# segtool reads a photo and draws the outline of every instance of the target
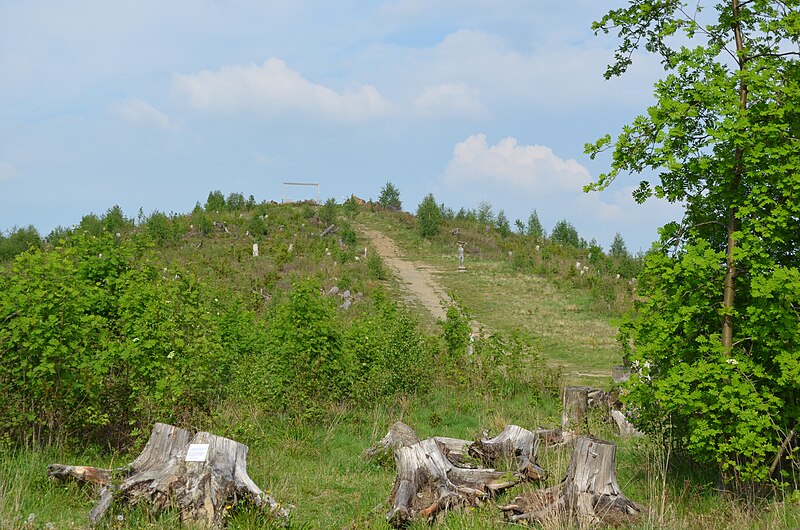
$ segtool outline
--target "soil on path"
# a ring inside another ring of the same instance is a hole
[[[359,230],[369,239],[386,264],[406,287],[410,294],[430,312],[436,320],[444,320],[446,315],[444,307],[448,305],[451,301],[445,290],[436,280],[431,273],[431,269],[420,263],[403,259],[401,251],[394,241],[382,233],[364,226],[359,226]]]

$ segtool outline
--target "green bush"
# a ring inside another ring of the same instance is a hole
[[[430,238],[438,234],[442,223],[442,213],[432,194],[428,194],[419,205],[416,212],[418,231],[420,235],[425,238]]]
[[[137,429],[148,429],[153,420],[184,423],[196,420],[210,409],[210,402],[224,385],[227,362],[220,335],[217,317],[223,305],[212,297],[207,287],[187,272],[178,270],[164,271],[153,264],[153,255],[131,240],[121,241],[109,234],[99,237],[74,234],[67,246],[24,254],[16,258],[10,273],[0,276],[0,423],[0,428],[18,443],[35,445],[56,441],[68,435],[75,441],[117,446],[125,445]]]

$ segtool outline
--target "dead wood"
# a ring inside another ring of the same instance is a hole
[[[337,228],[335,224],[332,224],[326,228],[320,235],[319,237],[322,238],[336,230],[336,228]]]
[[[637,519],[643,508],[625,497],[618,485],[615,472],[615,463],[616,444],[587,436],[583,436],[576,439],[574,450],[564,479],[559,485],[543,490],[535,491],[518,497],[510,504],[499,508],[507,513],[509,521],[514,522],[532,520],[545,525],[571,524],[576,522],[580,525],[597,524],[617,525],[632,522]]]
[[[611,410],[610,417],[618,427],[619,433],[622,436],[643,436],[643,433],[630,423],[624,413],[619,410]]]
[[[493,438],[478,440],[469,447],[469,454],[480,459],[488,465],[493,463],[502,458],[513,458],[517,465],[517,473],[529,480],[540,480],[546,477],[546,473],[536,462],[536,455],[540,442],[538,435],[531,431],[515,425],[507,425],[503,431]]]
[[[439,512],[463,506],[474,506],[490,498],[498,491],[511,487],[520,481],[520,477],[490,469],[471,469],[455,467],[443,454],[437,441],[431,438],[406,447],[401,447],[395,450],[395,460],[397,468],[397,476],[389,500],[393,507],[386,518],[392,526],[402,526],[417,518],[430,519]]]
[[[535,463],[536,450],[540,442],[538,434],[516,426],[508,426],[497,437],[481,439],[475,442],[447,437],[436,437],[421,441],[411,427],[397,421],[377,444],[365,452],[365,456],[373,458],[390,450],[394,452],[397,475],[389,501],[393,506],[386,519],[394,526],[401,526],[417,518],[430,519],[441,511],[463,506],[473,506],[493,496],[495,492],[512,486],[523,480],[537,480],[545,477],[545,472]],[[476,459],[488,466],[502,458],[515,463],[516,472],[502,472],[488,467],[483,469],[474,463]]]
[[[142,453],[128,466],[114,470],[55,464],[48,466],[48,474],[55,478],[73,478],[102,485],[101,498],[89,514],[91,522],[96,524],[103,516],[117,497],[132,505],[147,502],[157,511],[169,508],[179,509],[181,520],[207,526],[224,526],[227,509],[244,499],[268,512],[270,516],[285,519],[289,513],[251,480],[246,470],[247,445],[202,431],[192,437],[188,431],[173,426],[157,423]]]
[[[396,421],[390,428],[386,435],[374,446],[368,449],[364,452],[364,456],[370,459],[393,454],[394,450],[400,447],[405,447],[419,442],[420,440],[412,428],[401,421]]]

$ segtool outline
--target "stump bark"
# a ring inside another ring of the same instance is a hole
[[[536,462],[536,453],[540,444],[539,436],[533,432],[515,425],[507,425],[503,431],[493,438],[478,440],[468,448],[469,454],[480,459],[486,463],[490,464],[503,457],[516,459],[517,472],[527,480],[540,480],[546,477],[546,473]]]
[[[563,395],[562,420],[562,424],[561,428],[564,433],[570,433],[579,434],[588,432],[588,422],[586,416],[588,405],[590,387],[565,387]]]
[[[609,417],[614,421],[617,426],[621,436],[643,436],[643,433],[630,423],[624,413],[619,410],[612,410]]]
[[[402,526],[417,518],[430,519],[441,511],[463,506],[473,506],[491,497],[497,492],[515,485],[520,481],[520,477],[490,469],[472,469],[455,467],[445,456],[436,440],[431,438],[409,446],[398,448],[395,452],[397,475],[389,500],[393,508],[386,517],[390,524],[397,527]]]
[[[103,517],[115,498],[120,498],[132,505],[144,502],[151,503],[156,511],[168,508],[180,510],[181,520],[205,526],[225,526],[226,506],[233,506],[245,498],[274,517],[285,519],[289,513],[272,498],[263,492],[250,478],[246,470],[247,445],[202,431],[194,435],[183,429],[160,423],[155,426],[143,451],[129,466],[113,470],[56,464],[48,465],[48,474],[55,478],[71,477],[103,486],[100,499],[88,516],[94,524]]]
[[[634,502],[626,498],[620,489],[616,479],[615,444],[588,436],[583,436],[576,439],[575,445],[565,478],[559,485],[543,490],[535,491],[518,497],[510,504],[499,508],[508,513],[508,519],[512,522],[532,520],[545,525],[550,524],[577,523],[581,525],[600,523],[610,525],[627,524],[637,519],[643,508]]]
[[[420,441],[413,429],[401,422],[395,422],[385,436],[373,447],[365,451],[365,456],[372,458],[393,450],[397,475],[389,500],[393,508],[387,516],[389,523],[395,526],[402,526],[417,518],[431,519],[440,511],[461,506],[471,506],[491,497],[498,491],[512,486],[523,480],[539,480],[547,474],[536,463],[536,450],[539,444],[539,434],[513,425],[508,426],[497,437],[481,439],[475,442],[447,437],[436,437]],[[500,459],[506,459],[516,463],[517,472],[504,472],[476,465],[476,459],[489,466]]]

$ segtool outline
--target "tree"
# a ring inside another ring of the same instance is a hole
[[[433,194],[428,194],[418,206],[416,215],[419,233],[423,237],[429,238],[438,234],[440,226],[442,222],[442,214],[434,198]]]
[[[495,218],[492,207],[491,203],[485,201],[481,201],[478,208],[477,217],[478,222],[484,225],[490,225],[494,224]]]
[[[575,227],[571,223],[564,219],[557,222],[551,233],[551,240],[566,246],[570,246],[578,249],[581,245],[581,240]]]
[[[335,222],[338,214],[338,207],[335,199],[329,197],[320,209],[319,212],[319,217],[322,222],[324,226],[329,226]]]
[[[641,298],[636,316],[621,328],[627,355],[639,376],[632,378],[630,399],[640,410],[639,426],[653,432],[668,428],[671,443],[687,449],[699,460],[716,464],[730,484],[766,481],[775,475],[797,422],[800,403],[796,389],[800,383],[800,272],[796,258],[800,245],[800,200],[800,67],[798,2],[730,0],[706,7],[701,0],[691,13],[681,1],[632,0],[628,7],[611,11],[593,26],[599,32],[616,31],[621,41],[606,78],[624,74],[639,46],[659,56],[667,75],[654,86],[656,103],[624,129],[614,142],[609,135],[586,147],[592,157],[610,148],[612,167],[587,189],[604,189],[621,173],[658,174],[653,183],[644,179],[633,195],[640,203],[653,196],[685,204],[683,220],[662,227],[660,243],[648,254],[639,287]]]
[[[220,211],[224,210],[226,205],[225,198],[221,191],[216,190],[209,193],[205,206],[205,210],[209,212],[212,211]]]
[[[545,233],[542,225],[538,217],[537,211],[534,209],[531,213],[528,219],[526,231],[527,235],[532,237],[537,240],[545,238]]]
[[[399,211],[402,205],[400,198],[400,191],[391,181],[387,181],[381,190],[379,197],[379,202],[382,207],[388,209]]]
[[[629,257],[629,253],[627,249],[624,241],[620,233],[617,232],[612,243],[609,251],[609,255],[614,258],[618,258]]]
[[[498,214],[495,221],[495,226],[502,237],[507,237],[511,232],[509,221],[504,211],[502,209]]]
[[[9,232],[7,236],[0,232],[0,261],[8,260],[21,253],[33,248],[42,248],[42,241],[38,231],[34,226],[29,225],[26,227],[16,227]]]

